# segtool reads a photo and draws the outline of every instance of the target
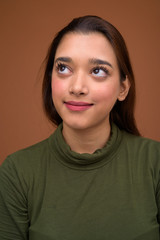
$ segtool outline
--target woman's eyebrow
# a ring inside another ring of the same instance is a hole
[[[103,65],[107,65],[111,67],[112,69],[113,67],[108,61],[96,58],[91,58],[90,60],[89,58],[89,63],[94,64],[98,64],[98,65],[102,64]],[[67,63],[71,63],[72,62],[72,58],[68,57],[58,57],[55,61],[55,63],[59,61],[66,62]]]
[[[58,57],[55,61],[55,63],[59,61],[67,62],[68,63],[72,62],[72,59],[69,57]]]
[[[113,67],[108,61],[100,59],[94,58],[91,59],[89,59],[89,62],[92,64],[100,64],[104,65],[102,64],[110,66],[112,69]]]

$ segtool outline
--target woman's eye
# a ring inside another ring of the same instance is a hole
[[[106,68],[98,67],[96,69],[95,67],[92,71],[92,73],[94,76],[101,77],[106,77],[108,74],[108,70]]]
[[[63,64],[58,64],[56,68],[58,72],[58,73],[63,74],[69,74],[71,72],[67,66]]]

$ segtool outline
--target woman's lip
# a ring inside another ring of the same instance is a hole
[[[69,101],[65,102],[64,103],[66,104],[76,106],[89,106],[93,105],[93,104],[85,102]]]
[[[70,101],[66,102],[64,102],[65,105],[69,110],[74,111],[83,111],[88,109],[93,106],[93,104],[85,102]]]

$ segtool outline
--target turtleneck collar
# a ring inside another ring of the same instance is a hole
[[[62,130],[63,126],[61,123],[49,139],[49,143],[51,150],[52,153],[56,153],[56,159],[62,163],[62,164],[75,169],[82,169],[87,170],[97,168],[102,166],[106,164],[110,161],[111,161],[117,152],[122,139],[122,133],[116,125],[114,124],[111,125],[111,134],[110,138],[106,144],[102,149],[97,149],[93,154],[85,153],[82,154],[72,151],[65,141],[63,137]]]

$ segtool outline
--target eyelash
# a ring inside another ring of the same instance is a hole
[[[70,71],[69,67],[62,63],[57,63],[56,68],[56,69],[59,73],[60,68],[65,67],[63,68],[68,68]]]
[[[96,66],[98,67],[94,67],[91,71],[92,72],[96,70],[100,70],[104,71],[108,76],[109,74],[109,73],[108,69],[103,66]]]
[[[109,72],[107,68],[103,66],[97,66],[95,67],[89,72],[92,73],[96,70],[100,70],[104,71],[105,74],[109,75]],[[66,68],[70,71],[72,70],[66,65],[62,63],[57,63],[56,68],[57,72],[61,74],[63,73],[59,72],[62,67],[63,69],[63,66],[66,70]]]

